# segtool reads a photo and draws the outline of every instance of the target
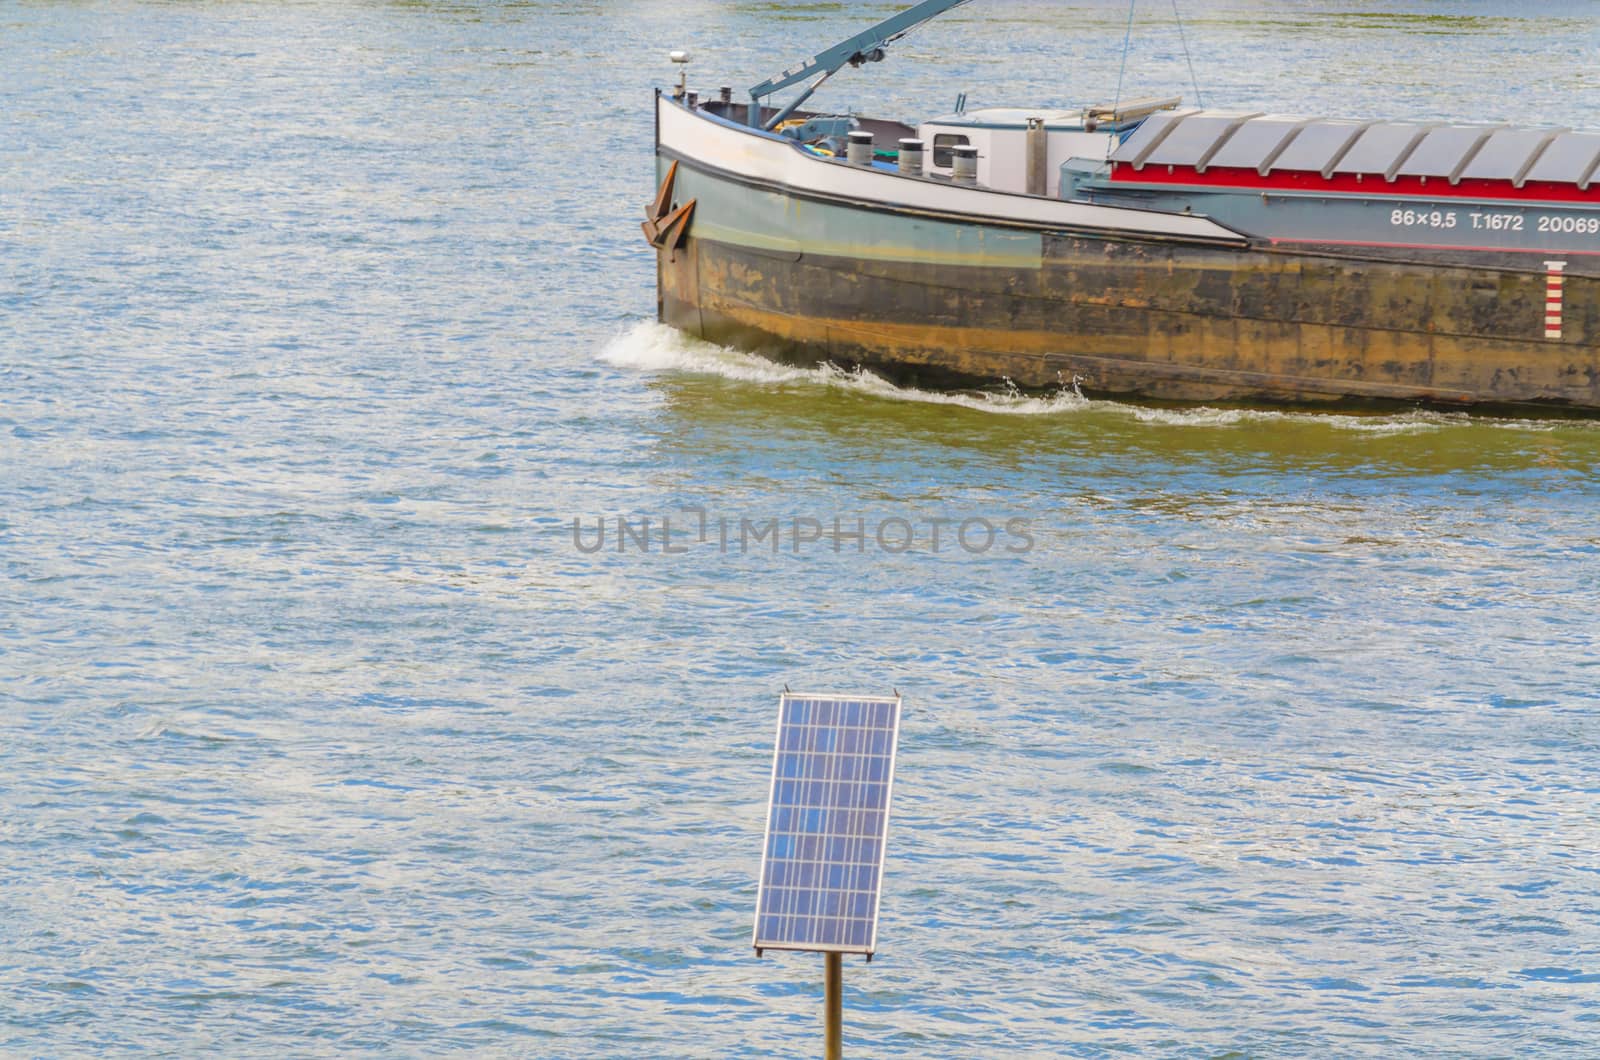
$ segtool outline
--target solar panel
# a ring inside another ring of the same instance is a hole
[[[753,942],[758,952],[764,948],[874,953],[881,879],[901,703],[900,698],[795,694],[786,692],[781,697]]]

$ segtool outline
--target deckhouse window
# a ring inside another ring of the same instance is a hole
[[[970,144],[969,138],[964,135],[950,134],[936,134],[933,141],[933,155],[932,166],[939,168],[951,168],[953,164],[952,149],[957,146],[966,146]]]

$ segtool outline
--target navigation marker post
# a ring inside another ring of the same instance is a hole
[[[870,961],[875,949],[882,871],[901,709],[900,694],[887,697],[791,693],[781,694],[753,939],[758,958],[766,948],[823,952],[825,1056],[834,1060],[842,1054],[842,954],[861,953]]]

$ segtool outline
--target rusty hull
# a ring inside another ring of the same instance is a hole
[[[1085,394],[1179,402],[1252,401],[1294,403],[1393,401],[1442,405],[1600,409],[1600,361],[1595,344],[1596,279],[1567,275],[1565,338],[1543,337],[1546,275],[1516,268],[1408,263],[1262,249],[1238,250],[1047,235],[1040,269],[969,267],[772,252],[693,238],[674,257],[659,255],[662,320],[689,333],[797,363],[859,364],[932,385],[972,385],[1008,379],[1025,388],[1078,385]]]

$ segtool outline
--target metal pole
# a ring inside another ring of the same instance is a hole
[[[825,952],[825,1060],[842,1060],[842,955],[838,952]]]
[[[1030,117],[1026,121],[1026,194],[1040,196],[1046,195],[1047,186],[1048,132],[1043,118]]]

